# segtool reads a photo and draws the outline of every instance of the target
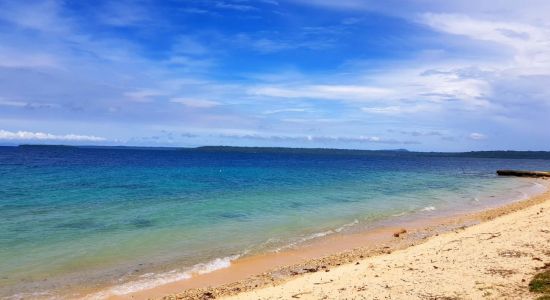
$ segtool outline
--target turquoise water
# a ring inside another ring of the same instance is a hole
[[[190,269],[205,272],[228,265],[230,260],[239,256],[274,250],[334,232],[364,228],[377,221],[423,211],[451,211],[472,209],[499,199],[518,199],[533,186],[530,181],[494,176],[495,169],[549,169],[549,161],[415,156],[405,153],[390,155],[352,155],[206,152],[187,150],[100,149],[65,147],[0,147],[0,296],[25,295],[42,296],[55,295],[56,291],[73,287],[117,282],[120,286],[115,292],[121,293],[188,276]]]

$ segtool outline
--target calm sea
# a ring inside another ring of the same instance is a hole
[[[387,155],[372,154],[352,155],[342,154],[256,153],[186,150],[101,149],[68,147],[0,147],[0,297],[55,297],[57,292],[77,286],[116,283],[113,293],[123,293],[187,277],[191,271],[206,272],[229,265],[231,260],[243,255],[271,251],[337,232],[366,228],[375,222],[417,213],[473,209],[497,201],[510,201],[520,199],[538,188],[531,180],[495,177],[495,169],[550,169],[549,160],[428,157],[399,153]]]

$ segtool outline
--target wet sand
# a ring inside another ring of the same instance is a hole
[[[365,265],[390,261],[394,264],[404,266],[411,264],[416,266],[409,268],[421,270],[422,275],[414,273],[406,275],[427,278],[440,273],[447,268],[453,269],[457,266],[443,266],[440,253],[426,246],[448,242],[449,235],[463,234],[481,226],[498,222],[500,237],[503,231],[515,230],[513,224],[527,221],[525,214],[529,212],[534,213],[540,206],[549,205],[550,191],[541,195],[507,205],[478,212],[458,215],[433,217],[404,221],[393,226],[381,226],[365,232],[350,234],[335,235],[314,241],[297,248],[238,259],[228,268],[201,275],[127,295],[111,297],[110,299],[204,299],[232,296],[247,299],[285,299],[294,297],[315,299],[348,298],[360,298],[366,295],[367,299],[373,299],[374,295],[384,295],[376,288],[364,285],[365,278],[377,278],[376,282],[386,282],[404,286],[408,279],[403,278],[404,267],[391,267],[388,263],[388,270],[394,270],[393,279],[379,276],[393,272],[376,274],[376,269],[365,269]],[[478,257],[470,256],[474,260],[463,264],[461,269],[452,273],[457,274],[476,269]],[[486,255],[477,246],[484,235],[480,232],[479,238],[463,237],[469,240],[476,241],[469,249],[481,256]],[[420,259],[433,256],[442,266],[436,268]],[[388,295],[407,296],[404,289],[387,289]],[[512,223],[500,224],[503,218],[512,219]],[[529,226],[547,226],[543,223],[531,222]],[[353,291],[353,286],[358,287],[361,280],[361,291]],[[550,181],[538,179],[537,182],[549,185]],[[457,253],[453,261],[457,261],[463,253]],[[447,258],[453,253],[449,250],[444,252]],[[493,236],[491,244],[501,240]],[[412,251],[412,254],[404,255],[402,251]],[[434,282],[438,282],[442,278],[433,277]],[[496,274],[504,272],[497,268]],[[329,281],[318,281],[330,277]],[[373,295],[365,291],[371,289]],[[418,293],[415,298],[423,298]],[[531,252],[531,256],[540,254]],[[504,240],[502,246],[507,246]],[[504,217],[492,220],[500,216]]]

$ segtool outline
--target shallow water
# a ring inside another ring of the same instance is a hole
[[[228,265],[230,260],[240,256],[279,249],[333,233],[364,228],[373,222],[420,212],[457,211],[473,209],[495,201],[519,199],[533,188],[530,182],[515,178],[500,178],[494,175],[495,169],[549,169],[549,161],[439,157],[421,157],[397,153],[391,156],[260,153],[234,153],[167,150],[105,149],[61,147],[0,148],[0,296],[23,295],[47,296],[55,294],[57,290],[85,285],[92,286],[114,281],[119,284],[121,293],[188,276],[190,270],[205,272]],[[140,282],[126,285],[125,281]]]

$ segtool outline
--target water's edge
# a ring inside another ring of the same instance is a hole
[[[297,238],[295,242],[274,248],[267,248],[260,252],[251,253],[246,250],[241,253],[219,258],[206,262],[197,264],[190,268],[182,270],[174,269],[167,272],[157,273],[152,272],[133,277],[133,279],[113,286],[104,287],[86,295],[72,293],[64,293],[64,297],[69,298],[98,299],[104,299],[115,296],[126,296],[157,288],[166,285],[195,279],[203,275],[223,269],[231,268],[232,264],[242,259],[274,252],[284,252],[290,250],[298,250],[303,247],[307,247],[314,243],[321,244],[323,239],[329,239],[337,235],[365,234],[374,229],[398,227],[403,224],[424,221],[434,220],[444,218],[450,218],[485,211],[517,202],[523,201],[544,193],[549,190],[550,183],[539,179],[517,179],[527,183],[514,194],[491,199],[475,199],[482,204],[459,210],[449,207],[437,208],[433,206],[427,206],[418,210],[396,214],[384,219],[374,221],[366,227],[358,228],[359,221],[355,220],[336,228],[315,233]],[[38,295],[33,296],[52,296],[47,294]]]

